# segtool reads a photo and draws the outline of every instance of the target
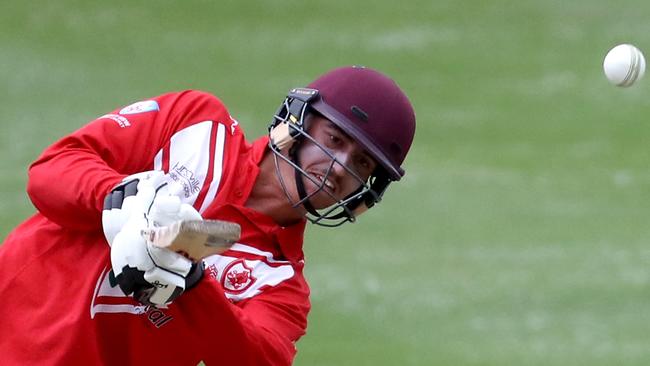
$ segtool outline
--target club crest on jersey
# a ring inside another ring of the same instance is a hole
[[[237,294],[242,293],[254,284],[257,279],[252,275],[253,269],[247,266],[245,260],[241,259],[238,259],[229,264],[224,270],[224,274],[221,279],[224,290],[228,292]]]
[[[153,100],[148,100],[144,101],[137,102],[125,107],[120,110],[119,114],[124,115],[142,113],[152,111],[159,111],[159,106],[157,102]]]

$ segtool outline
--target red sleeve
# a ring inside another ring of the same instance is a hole
[[[27,191],[35,207],[49,219],[64,227],[87,230],[100,228],[103,199],[111,188],[127,175],[152,169],[155,155],[168,144],[171,137],[175,132],[190,125],[207,120],[218,121],[231,121],[227,110],[217,98],[206,93],[194,91],[167,94],[131,105],[100,117],[49,147],[42,154],[30,167]]]
[[[178,304],[182,306],[194,303],[203,307],[203,311],[183,311],[184,316],[188,316],[191,323],[197,326],[196,334],[203,335],[198,341],[201,354],[206,365],[257,365],[280,366],[291,365],[296,353],[295,343],[305,333],[309,308],[309,289],[300,271],[295,276],[279,285],[268,289],[253,298],[234,304],[225,297],[223,289],[218,283],[204,279],[197,287],[180,298]]]

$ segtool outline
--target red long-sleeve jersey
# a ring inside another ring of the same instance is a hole
[[[0,248],[0,357],[3,365],[126,365],[130,364],[195,365],[202,360],[208,365],[289,365],[295,354],[295,342],[305,333],[310,291],[303,275],[304,258],[302,250],[304,222],[288,227],[280,227],[269,217],[244,206],[259,170],[258,165],[267,150],[266,137],[247,144],[237,123],[218,99],[204,92],[187,91],[167,94],[131,105],[102,116],[48,148],[29,169],[28,193],[38,212],[15,229]],[[226,253],[206,258],[206,272],[202,281],[164,309],[145,306],[124,295],[115,282],[110,265],[110,249],[102,234],[101,213],[104,195],[125,176],[150,169],[163,170],[183,188],[178,193],[183,202],[191,204],[207,219],[220,219],[239,223],[242,228],[241,239]]]

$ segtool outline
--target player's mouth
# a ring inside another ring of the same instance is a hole
[[[337,190],[335,183],[334,183],[330,180],[321,174],[312,172],[310,174],[315,180],[319,182],[318,187],[324,187],[329,193],[334,194]]]

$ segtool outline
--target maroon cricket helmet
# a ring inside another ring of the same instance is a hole
[[[337,68],[323,75],[308,85],[308,88],[317,89],[320,97],[310,104],[312,108],[330,120],[364,147],[369,154],[384,168],[392,180],[399,180],[405,173],[401,166],[413,141],[415,130],[415,114],[409,99],[392,79],[375,70],[364,67],[353,66]]]

